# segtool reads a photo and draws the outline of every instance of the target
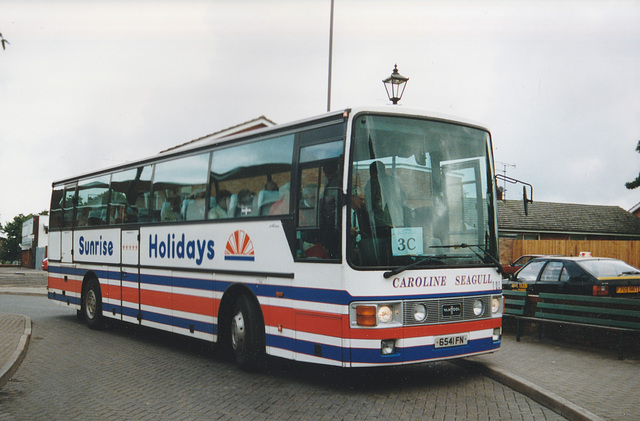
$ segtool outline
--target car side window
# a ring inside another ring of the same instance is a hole
[[[571,282],[577,282],[586,281],[589,277],[586,272],[573,262],[567,261],[565,263],[564,270],[567,274],[567,279]]]
[[[560,282],[567,282],[571,279],[570,278],[569,272],[566,267],[563,267],[562,272],[560,278]]]
[[[539,273],[543,266],[545,262],[543,261],[535,261],[530,263],[526,266],[521,269],[518,273],[517,278],[518,282],[535,282],[537,278]]]
[[[545,267],[540,278],[540,281],[545,282],[555,282],[559,281],[562,272],[563,266],[562,262],[550,261]]]

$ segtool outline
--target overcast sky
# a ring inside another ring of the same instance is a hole
[[[0,5],[0,31],[10,44],[0,51],[0,221],[4,224],[19,214],[37,213],[48,208],[52,181],[155,154],[164,149],[263,115],[280,124],[326,112],[330,0],[99,1],[95,0],[60,1],[4,0]],[[634,151],[640,137],[640,1],[522,1],[335,0],[332,110],[360,105],[383,105],[389,103],[381,80],[390,74],[396,62],[401,74],[410,78],[400,106],[436,111],[476,121],[491,129],[497,169],[534,185],[534,200],[619,206],[627,210],[640,201],[640,189],[629,191],[623,186],[640,172],[640,154]],[[521,189],[507,185],[507,199],[519,199]]]

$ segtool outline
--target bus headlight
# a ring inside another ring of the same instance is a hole
[[[378,310],[378,319],[380,322],[385,324],[391,321],[393,316],[393,312],[389,306],[383,305]]]
[[[386,328],[402,326],[402,319],[403,315],[402,308],[402,302],[368,303],[365,302],[361,303],[352,303],[350,307],[350,322],[351,326],[368,327],[382,327]]]
[[[421,322],[425,320],[427,316],[427,309],[425,305],[423,304],[417,304],[413,309],[413,316],[415,321],[417,322]]]
[[[473,312],[475,316],[480,316],[483,314],[484,310],[484,306],[481,300],[475,300],[473,303]]]
[[[496,314],[496,313],[500,312],[501,308],[501,302],[500,297],[493,297],[492,300],[492,314]]]

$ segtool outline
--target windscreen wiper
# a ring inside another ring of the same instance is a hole
[[[485,249],[483,245],[475,244],[471,244],[461,243],[459,244],[449,245],[435,246],[431,246],[431,248],[455,248],[453,249],[462,248],[469,248],[482,262],[487,263],[486,259],[490,260],[498,270],[499,274],[505,275],[505,273],[502,264],[496,259]],[[480,255],[473,247],[478,248],[485,256]]]
[[[386,272],[382,275],[386,278],[389,278],[414,267],[419,266],[424,264],[437,265],[445,265],[440,259],[446,258],[449,256],[430,256],[404,266],[399,267],[395,269]]]

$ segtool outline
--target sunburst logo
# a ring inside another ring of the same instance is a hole
[[[255,259],[254,247],[250,237],[247,233],[241,230],[237,230],[231,234],[225,246],[224,257],[225,260],[233,260],[254,261]]]

